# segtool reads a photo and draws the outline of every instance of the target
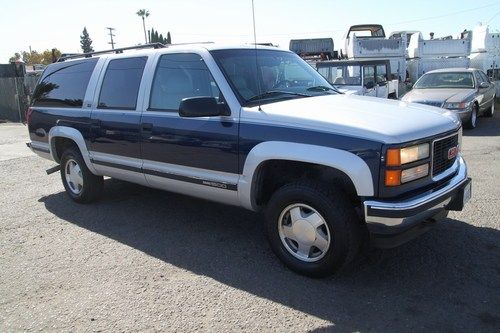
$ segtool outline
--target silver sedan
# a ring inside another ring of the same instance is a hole
[[[476,69],[454,68],[429,71],[423,75],[415,84],[412,90],[405,95],[402,100],[408,102],[412,102],[430,105],[452,110],[458,114],[465,127],[470,129],[476,127],[477,119],[478,115],[484,115],[488,117],[492,117],[494,113],[495,103],[495,86],[483,72]]]

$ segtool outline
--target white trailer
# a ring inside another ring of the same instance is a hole
[[[414,83],[424,74],[432,70],[450,68],[468,68],[470,65],[470,59],[465,57],[461,57],[459,58],[422,58],[408,59],[407,63],[408,73],[409,78],[410,82]]]
[[[402,37],[386,39],[383,26],[374,24],[352,25],[345,35],[342,49],[340,51],[341,58],[353,60],[354,59],[364,59],[383,58],[391,61],[391,74],[403,82],[406,78],[406,49],[407,45],[406,36]]]

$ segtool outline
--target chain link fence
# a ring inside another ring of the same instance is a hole
[[[24,77],[20,77],[0,78],[0,120],[4,120],[16,122],[20,122],[25,121],[25,112],[29,105],[31,96],[38,80],[38,76],[26,76]]]

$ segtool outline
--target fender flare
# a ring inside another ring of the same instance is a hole
[[[76,143],[88,168],[94,175],[100,175],[95,169],[91,161],[89,152],[85,143],[85,141],[81,132],[74,128],[65,126],[55,126],[50,129],[49,134],[50,152],[52,157],[55,161],[59,163],[59,158],[58,160],[55,144],[55,138],[62,137],[70,139]]]
[[[246,208],[252,210],[257,210],[254,195],[254,190],[255,174],[261,164],[269,160],[287,160],[318,164],[330,167],[341,171],[347,175],[354,185],[358,196],[374,196],[374,191],[372,174],[366,162],[356,155],[347,151],[334,148],[298,143],[275,141],[268,141],[256,145],[249,153],[245,161],[243,171],[238,183],[238,194],[241,205]]]

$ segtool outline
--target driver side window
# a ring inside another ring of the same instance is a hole
[[[184,98],[195,97],[213,97],[218,99],[222,96],[216,83],[200,55],[186,53],[184,54],[166,54],[161,57],[158,63],[151,90],[149,110],[160,111],[178,111],[180,103]]]

